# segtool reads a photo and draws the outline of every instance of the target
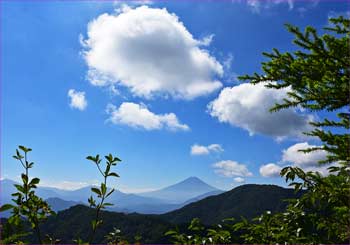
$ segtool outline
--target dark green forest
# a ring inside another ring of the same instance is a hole
[[[292,189],[288,189],[273,185],[243,185],[232,190],[216,196],[209,197],[197,202],[188,205],[180,209],[161,215],[147,215],[134,213],[128,214],[114,212],[102,211],[101,216],[102,224],[96,235],[96,241],[99,243],[108,243],[106,235],[115,228],[121,230],[120,235],[124,240],[132,243],[137,242],[134,236],[140,236],[143,243],[171,243],[171,238],[164,235],[168,230],[178,227],[181,231],[185,232],[189,223],[195,218],[200,218],[207,228],[212,227],[226,217],[234,217],[238,219],[243,216],[249,219],[253,218],[257,215],[267,211],[274,213],[283,211],[287,205],[287,200],[298,197]],[[87,240],[88,236],[86,232],[90,228],[94,213],[89,207],[82,205],[77,205],[66,210],[58,212],[57,215],[49,217],[45,224],[41,225],[41,230],[43,234],[50,234],[51,237],[60,238],[62,243],[71,244],[77,239]],[[38,242],[35,236],[28,236],[27,239],[32,243]],[[7,232],[11,232],[11,226],[5,226]],[[241,239],[235,242],[243,242]]]
[[[126,214],[104,211],[109,206],[108,197],[115,189],[108,189],[108,179],[120,177],[114,170],[121,160],[110,154],[102,158],[98,155],[88,156],[87,160],[95,164],[102,181],[99,187],[91,188],[92,194],[88,201],[90,207],[79,205],[58,213],[53,212],[47,202],[36,195],[35,190],[40,181],[38,178],[31,178],[30,171],[34,164],[29,159],[30,148],[19,146],[14,157],[23,167],[24,171],[21,176],[23,183],[16,185],[17,192],[13,194],[13,203],[2,205],[1,211],[11,210],[12,216],[8,219],[1,219],[1,243],[107,243],[111,244],[130,243],[223,244],[241,243],[268,244],[318,244],[322,243],[345,244],[350,243],[350,110],[349,82],[350,72],[350,44],[349,34],[350,20],[340,17],[330,19],[330,26],[325,28],[322,35],[314,28],[308,27],[303,31],[293,25],[286,25],[287,30],[295,36],[293,42],[297,47],[296,51],[283,53],[275,49],[270,53],[263,53],[266,60],[262,63],[262,73],[241,76],[240,79],[254,84],[263,83],[270,89],[292,88],[283,102],[271,108],[271,112],[297,107],[310,111],[328,112],[329,117],[319,118],[319,122],[312,122],[313,130],[305,134],[319,139],[323,143],[320,147],[302,150],[306,152],[325,150],[329,156],[318,164],[334,164],[328,168],[329,174],[324,176],[317,172],[307,172],[297,167],[284,167],[280,174],[293,189],[288,189],[266,185],[244,185],[227,192],[188,205],[178,210],[161,215]]]

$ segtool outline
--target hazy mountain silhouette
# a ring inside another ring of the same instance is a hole
[[[195,198],[201,195],[215,191],[221,191],[214,187],[207,184],[200,179],[196,177],[190,177],[180,182],[175,184],[156,191],[141,193],[137,194],[145,197],[151,197],[166,200],[170,203],[183,203],[190,199]]]
[[[221,191],[207,184],[198,178],[194,177],[190,177],[174,185],[152,192],[137,194],[126,193],[116,190],[109,198],[109,202],[115,204],[109,210],[128,213],[134,212],[146,214],[159,214],[168,212],[179,208],[191,202],[216,194]],[[75,190],[66,190],[50,187],[44,187],[40,186],[36,191],[39,196],[50,201],[50,203],[55,211],[66,209],[77,204],[86,204],[88,198],[91,194],[91,186],[85,187]],[[11,202],[11,194],[17,191],[14,185],[16,182],[12,180],[7,179],[0,181],[2,191],[0,195],[2,204]],[[9,213],[4,213],[2,217],[7,217]]]

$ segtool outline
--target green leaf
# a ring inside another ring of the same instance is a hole
[[[10,204],[4,204],[4,205],[0,207],[0,212],[3,212],[8,210],[14,208],[14,206]]]
[[[35,185],[39,184],[40,180],[39,178],[33,178],[30,183],[29,185]]]
[[[23,183],[27,184],[28,182],[28,176],[24,174],[21,174],[21,177],[23,181]]]
[[[24,158],[24,155],[23,157],[17,149],[16,150],[16,154],[17,158],[15,158],[19,160]]]
[[[92,187],[91,190],[93,192],[100,196],[102,196],[101,192],[98,188]]]
[[[108,154],[110,155],[105,156],[105,158],[108,162],[112,163],[110,162],[113,162],[113,158],[112,154]]]
[[[115,204],[109,203],[105,203],[102,205],[107,206],[113,206]]]
[[[94,220],[90,223],[92,224],[92,229],[95,230],[96,228],[96,222],[97,224],[96,220]]]
[[[32,151],[32,149],[28,148],[25,147],[20,145],[19,148],[20,149],[24,152],[27,152],[25,153]]]
[[[18,184],[14,184],[14,185],[18,191],[22,192],[23,194],[25,191],[24,187]]]
[[[109,173],[108,176],[119,177],[120,177],[117,173],[113,172],[111,173]]]
[[[107,188],[105,184],[103,183],[101,183],[101,194],[104,195],[106,194]]]
[[[115,190],[114,187],[106,196],[106,198],[112,194]]]
[[[96,162],[96,160],[93,156],[89,156],[87,157],[86,158],[86,159],[91,161]]]
[[[111,166],[112,165],[108,164],[105,171],[105,175],[108,176],[109,176],[109,173]]]

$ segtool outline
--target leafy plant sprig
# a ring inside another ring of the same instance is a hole
[[[11,199],[16,205],[9,204],[5,204],[0,208],[0,212],[8,210],[12,210],[12,214],[8,220],[9,224],[17,226],[20,224],[22,217],[26,217],[32,228],[35,232],[39,243],[42,244],[42,239],[40,229],[40,223],[46,220],[48,216],[55,214],[51,209],[47,202],[42,199],[35,194],[35,190],[41,179],[37,178],[30,179],[29,174],[29,169],[33,167],[34,163],[28,161],[27,154],[33,150],[20,145],[16,150],[16,154],[12,157],[19,161],[25,170],[25,173],[21,173],[22,185],[16,184],[14,185],[18,191],[11,195],[16,199]]]
[[[103,177],[103,181],[100,185],[100,187],[92,187],[91,190],[93,193],[97,194],[97,198],[99,199],[99,202],[91,195],[88,201],[91,208],[95,208],[96,211],[95,216],[91,223],[92,225],[92,231],[89,240],[90,245],[93,241],[97,228],[102,224],[102,220],[100,220],[100,211],[108,206],[112,206],[114,204],[105,202],[106,198],[110,196],[114,191],[115,189],[108,190],[107,185],[107,181],[108,177],[120,177],[116,172],[111,172],[111,167],[117,165],[117,163],[122,161],[117,157],[115,157],[111,154],[105,156],[106,162],[106,166],[104,171],[102,171],[101,166],[101,160],[99,155],[93,156],[88,156],[86,159],[94,162]]]

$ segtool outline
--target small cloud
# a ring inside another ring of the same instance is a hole
[[[124,193],[141,193],[155,191],[159,189],[156,188],[145,188],[139,187],[141,188],[136,187],[120,186],[120,191],[122,191]]]
[[[83,92],[75,91],[74,89],[70,89],[68,92],[68,96],[70,99],[70,107],[73,108],[77,109],[82,111],[86,109],[87,105],[87,101],[85,97],[85,92]]]
[[[137,128],[142,128],[146,130],[154,130],[167,129],[173,131],[186,131],[190,130],[189,126],[185,124],[180,123],[177,117],[174,113],[160,114],[156,114],[148,110],[148,108],[143,104],[138,104],[130,102],[123,102],[119,108],[111,104],[108,105],[106,110],[109,115],[109,119],[108,120],[114,124],[126,125],[130,127]]]
[[[273,163],[269,163],[265,165],[262,165],[259,170],[260,174],[264,177],[278,177],[280,176],[280,172],[282,168],[279,166]]]
[[[294,1],[296,0],[267,0],[263,1],[259,0],[249,0],[245,2],[247,3],[247,4],[250,8],[252,12],[258,14],[262,13],[262,11],[266,11],[272,8],[281,4],[288,4],[288,8],[289,10],[293,10],[294,8]]]
[[[238,162],[230,160],[225,160],[213,164],[213,166],[215,169],[215,173],[227,177],[235,177],[233,176],[246,177],[254,175],[247,169],[246,165],[238,163]]]
[[[205,46],[209,46],[211,43],[214,37],[214,34],[209,34],[211,35],[206,36],[202,39],[198,41],[199,43],[199,45]]]
[[[248,0],[247,3],[247,4],[251,9],[253,13],[260,13],[261,7],[261,2],[258,0]]]
[[[113,6],[117,8],[128,6],[137,7],[135,6],[146,5],[150,5],[154,4],[154,1],[148,0],[116,0],[114,1],[113,2]],[[117,11],[119,11],[118,8]]]
[[[224,151],[220,144],[213,144],[206,146],[195,144],[191,147],[191,155],[207,155],[211,153],[219,153]]]
[[[234,182],[238,183],[242,183],[245,182],[245,179],[241,177],[236,177],[235,179],[234,177]]]
[[[336,17],[343,16],[345,18],[349,19],[350,17],[350,11],[342,11],[338,12],[334,11],[330,11],[328,14],[328,19],[333,18],[338,18]]]
[[[232,53],[228,53],[228,54],[222,61],[222,63],[224,71],[224,75],[223,77],[226,82],[237,82],[238,80],[238,74],[232,71],[231,66],[232,68],[232,63],[234,59],[234,57]]]

